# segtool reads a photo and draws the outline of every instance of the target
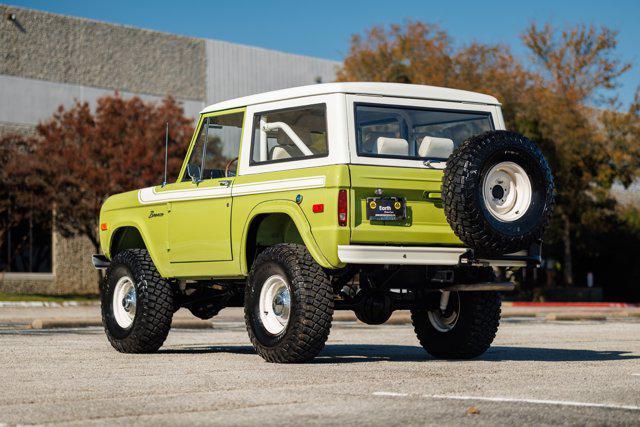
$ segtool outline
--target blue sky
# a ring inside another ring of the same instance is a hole
[[[518,35],[532,21],[543,22],[550,21],[557,25],[570,25],[580,22],[604,25],[619,31],[619,50],[620,58],[633,64],[633,68],[621,79],[620,98],[626,104],[631,100],[636,89],[640,84],[640,0],[602,1],[585,0],[581,1],[542,0],[530,1],[461,1],[442,0],[436,1],[404,0],[336,1],[332,0],[312,1],[208,1],[134,1],[128,0],[88,1],[59,0],[55,1],[9,0],[9,4],[144,28],[197,37],[210,38],[330,59],[341,60],[348,51],[350,36],[374,25],[400,23],[407,19],[438,23],[451,34],[456,42],[462,44],[475,40],[482,42],[509,44],[517,55],[527,55]]]

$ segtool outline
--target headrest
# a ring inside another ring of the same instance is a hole
[[[376,150],[378,154],[394,155],[401,156],[408,156],[409,152],[409,145],[407,140],[400,138],[378,137],[376,143]]]
[[[291,158],[292,156],[287,149],[282,146],[276,146],[272,148],[270,155],[270,159],[273,160],[277,160]]]
[[[418,153],[419,157],[434,159],[447,159],[452,154],[454,147],[454,143],[451,139],[428,136],[425,136],[419,146]]]

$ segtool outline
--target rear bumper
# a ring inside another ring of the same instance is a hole
[[[105,269],[109,267],[110,263],[109,259],[104,255],[100,254],[94,254],[96,255],[92,255],[92,261],[94,268],[99,269]]]
[[[351,264],[376,264],[399,265],[436,265],[440,266],[469,265],[481,265],[513,267],[536,266],[540,264],[540,257],[539,246],[530,250],[488,259],[475,257],[471,249],[459,247],[428,247],[394,246],[344,245],[338,245],[338,256],[341,262]]]

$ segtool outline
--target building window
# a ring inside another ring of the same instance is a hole
[[[52,272],[52,221],[35,222],[33,218],[28,218],[10,228],[0,230],[0,271],[5,272],[46,273]]]

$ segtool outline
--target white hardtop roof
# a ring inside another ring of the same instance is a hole
[[[207,107],[200,113],[205,113],[243,107],[263,103],[310,96],[337,93],[372,95],[406,98],[424,99],[482,104],[500,105],[497,99],[492,96],[468,91],[423,85],[392,83],[362,82],[347,82],[345,83],[330,83],[309,85],[261,93],[220,102]]]

